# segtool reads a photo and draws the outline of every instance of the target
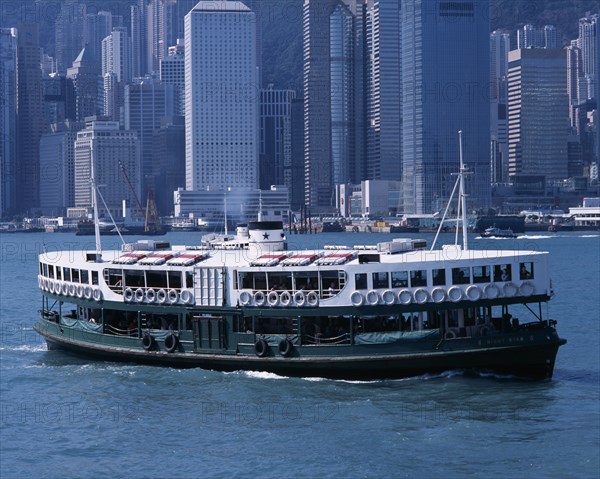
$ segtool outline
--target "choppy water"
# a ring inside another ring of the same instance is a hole
[[[600,238],[598,234],[564,233],[556,235],[536,234],[509,240],[482,240],[471,236],[471,248],[549,250],[552,254],[553,281],[557,296],[549,305],[550,316],[559,321],[559,334],[569,341],[559,352],[553,381],[534,382],[498,376],[470,377],[458,372],[393,381],[355,382],[281,377],[265,373],[220,373],[197,369],[185,370],[86,361],[48,350],[31,328],[41,303],[37,291],[37,254],[44,245],[51,251],[83,244],[93,248],[93,239],[78,238],[70,234],[25,234],[0,236],[0,478],[151,477],[263,477],[267,478],[368,477],[518,477],[597,478],[600,467]],[[291,237],[292,247],[374,243],[390,236],[374,234],[323,234]],[[193,243],[195,234],[171,233],[167,238],[176,243]],[[111,237],[103,243],[117,244]]]

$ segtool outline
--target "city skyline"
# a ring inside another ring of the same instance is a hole
[[[161,163],[152,149],[157,131],[186,123],[185,172],[173,172],[172,178],[185,178],[186,189],[268,188],[270,183],[285,185],[296,208],[305,205],[315,213],[336,213],[337,185],[348,185],[344,191],[355,191],[364,180],[399,181],[401,195],[390,194],[386,213],[434,213],[446,202],[458,162],[458,129],[464,131],[465,162],[474,174],[469,178],[470,210],[491,207],[490,191],[495,190],[494,207],[502,206],[495,184],[514,185],[518,195],[519,163],[509,152],[509,112],[507,58],[520,45],[523,51],[556,50],[565,62],[555,70],[565,94],[545,96],[549,108],[565,104],[565,131],[548,135],[554,142],[542,157],[560,157],[551,169],[549,161],[537,162],[536,173],[544,177],[543,193],[585,177],[588,188],[597,185],[598,166],[597,61],[597,13],[581,12],[576,28],[579,36],[567,42],[555,25],[529,22],[512,31],[491,31],[491,13],[467,0],[452,2],[409,0],[304,0],[303,11],[296,10],[296,21],[303,22],[304,87],[287,89],[263,79],[263,61],[271,54],[264,39],[266,15],[273,15],[274,6],[257,2],[206,2],[163,0],[138,0],[114,11],[88,9],[85,1],[67,0],[55,20],[55,58],[48,55],[34,24],[15,25],[13,50],[9,40],[2,41],[3,75],[14,79],[14,112],[10,101],[3,104],[3,132],[13,132],[3,136],[0,215],[42,213],[43,165],[53,160],[39,149],[42,135],[81,128],[87,116],[102,115],[137,133],[142,149],[141,199],[149,189],[156,192],[170,163]],[[252,16],[248,30],[237,25],[208,48],[185,47],[195,40],[185,35],[185,16],[191,8],[213,13],[220,8],[237,18],[244,12]],[[131,125],[132,93],[142,83],[164,92],[169,84],[169,108],[153,106],[154,99],[136,103],[138,123]],[[185,65],[192,59],[202,60],[204,95],[187,94],[192,84]],[[279,120],[270,112],[268,90],[285,93]],[[530,118],[522,126],[531,128],[530,141],[546,144]],[[230,85],[219,76],[238,67],[235,80]],[[243,37],[237,48],[227,51],[227,43]],[[174,206],[161,202],[161,214],[169,214]],[[239,96],[242,82],[255,94]],[[304,109],[302,128],[295,113],[300,105]],[[204,139],[201,153],[191,137]],[[4,82],[3,91],[11,92],[9,80]],[[533,82],[540,86],[546,79],[543,75]],[[183,163],[172,157],[173,169]],[[419,33],[420,24],[428,30],[426,34]],[[168,120],[181,113],[182,120]],[[39,51],[39,63],[32,52]]]

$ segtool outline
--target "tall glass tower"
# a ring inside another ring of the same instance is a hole
[[[489,24],[488,2],[429,0],[407,0],[402,3],[401,22],[402,89],[403,93],[402,117],[403,125],[402,149],[404,212],[420,214],[439,211],[448,200],[455,180],[451,175],[459,169],[458,131],[463,130],[463,156],[466,164],[473,173],[467,180],[468,205],[469,209],[487,207],[490,203],[490,183]]]

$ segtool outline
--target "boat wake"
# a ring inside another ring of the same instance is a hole
[[[13,347],[0,347],[0,351],[8,351],[31,352],[46,352],[47,348],[45,343],[41,344],[31,345],[21,345]]]

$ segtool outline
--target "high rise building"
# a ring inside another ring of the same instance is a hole
[[[122,17],[118,16],[113,17],[112,12],[104,11],[86,14],[83,27],[83,40],[91,65],[98,74],[101,69],[102,55],[101,44],[103,39],[110,35],[114,27],[122,27]]]
[[[50,132],[45,133],[40,140],[40,201],[42,213],[57,216],[64,214],[67,208],[74,205],[74,159],[75,143],[77,135],[77,128],[75,123],[68,121],[51,125]]]
[[[95,169],[95,178],[101,194],[109,209],[113,212],[120,211],[123,200],[127,200],[128,204],[136,204],[135,196],[140,197],[141,191],[141,176],[139,143],[136,131],[127,131],[120,129],[119,122],[107,121],[94,117],[89,117],[86,121],[86,128],[78,132],[75,144],[74,171],[74,191],[76,207],[92,207],[92,192],[90,182],[92,156]],[[104,209],[103,204],[99,199],[99,208]]]
[[[168,56],[160,62],[160,78],[163,83],[173,85],[175,96],[175,115],[185,116],[185,67],[184,44],[182,39],[178,39],[176,45],[170,46],[168,52]]]
[[[83,40],[83,20],[85,17],[85,4],[77,0],[65,0],[61,7],[60,14],[56,17],[55,24],[55,54],[57,65],[57,72],[64,75],[73,62],[84,45]]]
[[[73,80],[64,76],[55,73],[50,76],[42,79],[42,83],[44,107],[44,124],[49,125],[59,123],[63,123],[68,120],[72,121],[76,121],[76,95]]]
[[[261,90],[260,117],[260,145],[259,168],[259,185],[262,190],[268,190],[273,185],[286,185],[291,192],[292,188],[292,146],[291,113],[292,102],[295,98],[295,90],[276,90],[271,87]]]
[[[130,29],[131,33],[132,69],[132,77],[142,77],[149,73],[148,66],[147,40],[148,36],[147,13],[147,0],[138,0],[136,4],[131,6],[130,12],[131,20],[131,25]]]
[[[490,204],[490,119],[489,86],[490,64],[488,4],[468,1],[450,2],[439,0],[408,0],[402,3],[401,41],[403,104],[402,112],[403,126],[403,194],[404,212],[420,214],[440,211],[449,199],[455,180],[452,174],[459,169],[459,151],[458,130],[463,131],[463,159],[472,173],[466,180],[469,208],[484,208]]]
[[[16,210],[16,137],[17,118],[16,113],[17,89],[16,85],[17,77],[17,31],[13,28],[0,28],[0,140],[0,217],[3,217]]]
[[[596,75],[597,65],[597,58],[596,49],[598,24],[599,14],[589,15],[589,14],[579,20],[579,30],[578,45],[581,51],[581,59],[582,63],[581,67],[585,91],[585,99],[580,93],[580,101],[593,98],[595,94],[595,87],[594,83]]]
[[[576,116],[575,111],[580,102],[580,91],[582,78],[581,59],[581,51],[578,45],[578,40],[573,40],[570,45],[566,48],[567,74],[567,91],[569,107],[569,113],[570,125],[572,128],[576,128]]]
[[[87,48],[83,48],[73,63],[72,67],[67,70],[67,78],[72,80],[74,85],[76,100],[76,121],[83,122],[86,117],[95,115],[97,111],[98,99],[98,74],[92,58],[89,54]]]
[[[290,205],[293,210],[298,211],[304,204],[305,195],[304,194],[304,100],[300,98],[292,100],[291,109],[291,136],[292,186],[290,190]]]
[[[369,12],[368,46],[369,52],[367,87],[368,97],[368,153],[367,172],[354,180],[371,179],[401,180],[402,175],[402,150],[401,146],[402,130],[402,94],[400,48],[401,31],[400,26],[400,0],[379,0]]]
[[[40,206],[39,199],[39,140],[46,127],[43,122],[44,106],[42,92],[42,78],[40,65],[39,24],[23,23],[18,27],[17,42],[17,184],[17,192],[16,209],[20,212],[28,212],[33,215],[34,210]]]
[[[557,35],[555,26],[551,25],[546,25],[542,28],[538,28],[530,24],[527,24],[517,30],[517,49],[536,48],[557,48]]]
[[[162,120],[166,117],[172,117],[174,113],[174,101],[173,86],[149,77],[137,79],[132,83],[126,85],[124,92],[124,122],[125,130],[135,130],[140,144],[141,158],[142,197],[146,197],[148,190],[157,191],[156,183],[162,173],[154,162],[153,151],[153,137],[154,131],[160,129]]]
[[[509,176],[526,175],[545,176],[546,180],[559,180],[567,177],[568,101],[566,83],[567,76],[565,51],[561,49],[517,49],[509,53],[508,104],[509,132]]]
[[[545,25],[543,30],[544,34],[544,48],[551,49],[557,48],[557,34],[555,26],[551,25]]]
[[[131,46],[126,28],[120,27],[116,27],[102,42],[102,76],[104,84],[104,109],[103,114],[115,121],[120,119],[120,110],[123,106],[125,84],[130,81],[132,77],[131,60]]]
[[[508,182],[508,140],[507,95],[508,61],[508,53],[510,49],[510,34],[502,31],[494,31],[490,36],[490,104],[491,108],[490,112],[491,158],[491,183]]]
[[[186,190],[195,190],[238,188],[256,188],[258,184],[259,102],[260,98],[257,77],[255,43],[255,14],[240,1],[201,1],[185,16],[185,48]]]

